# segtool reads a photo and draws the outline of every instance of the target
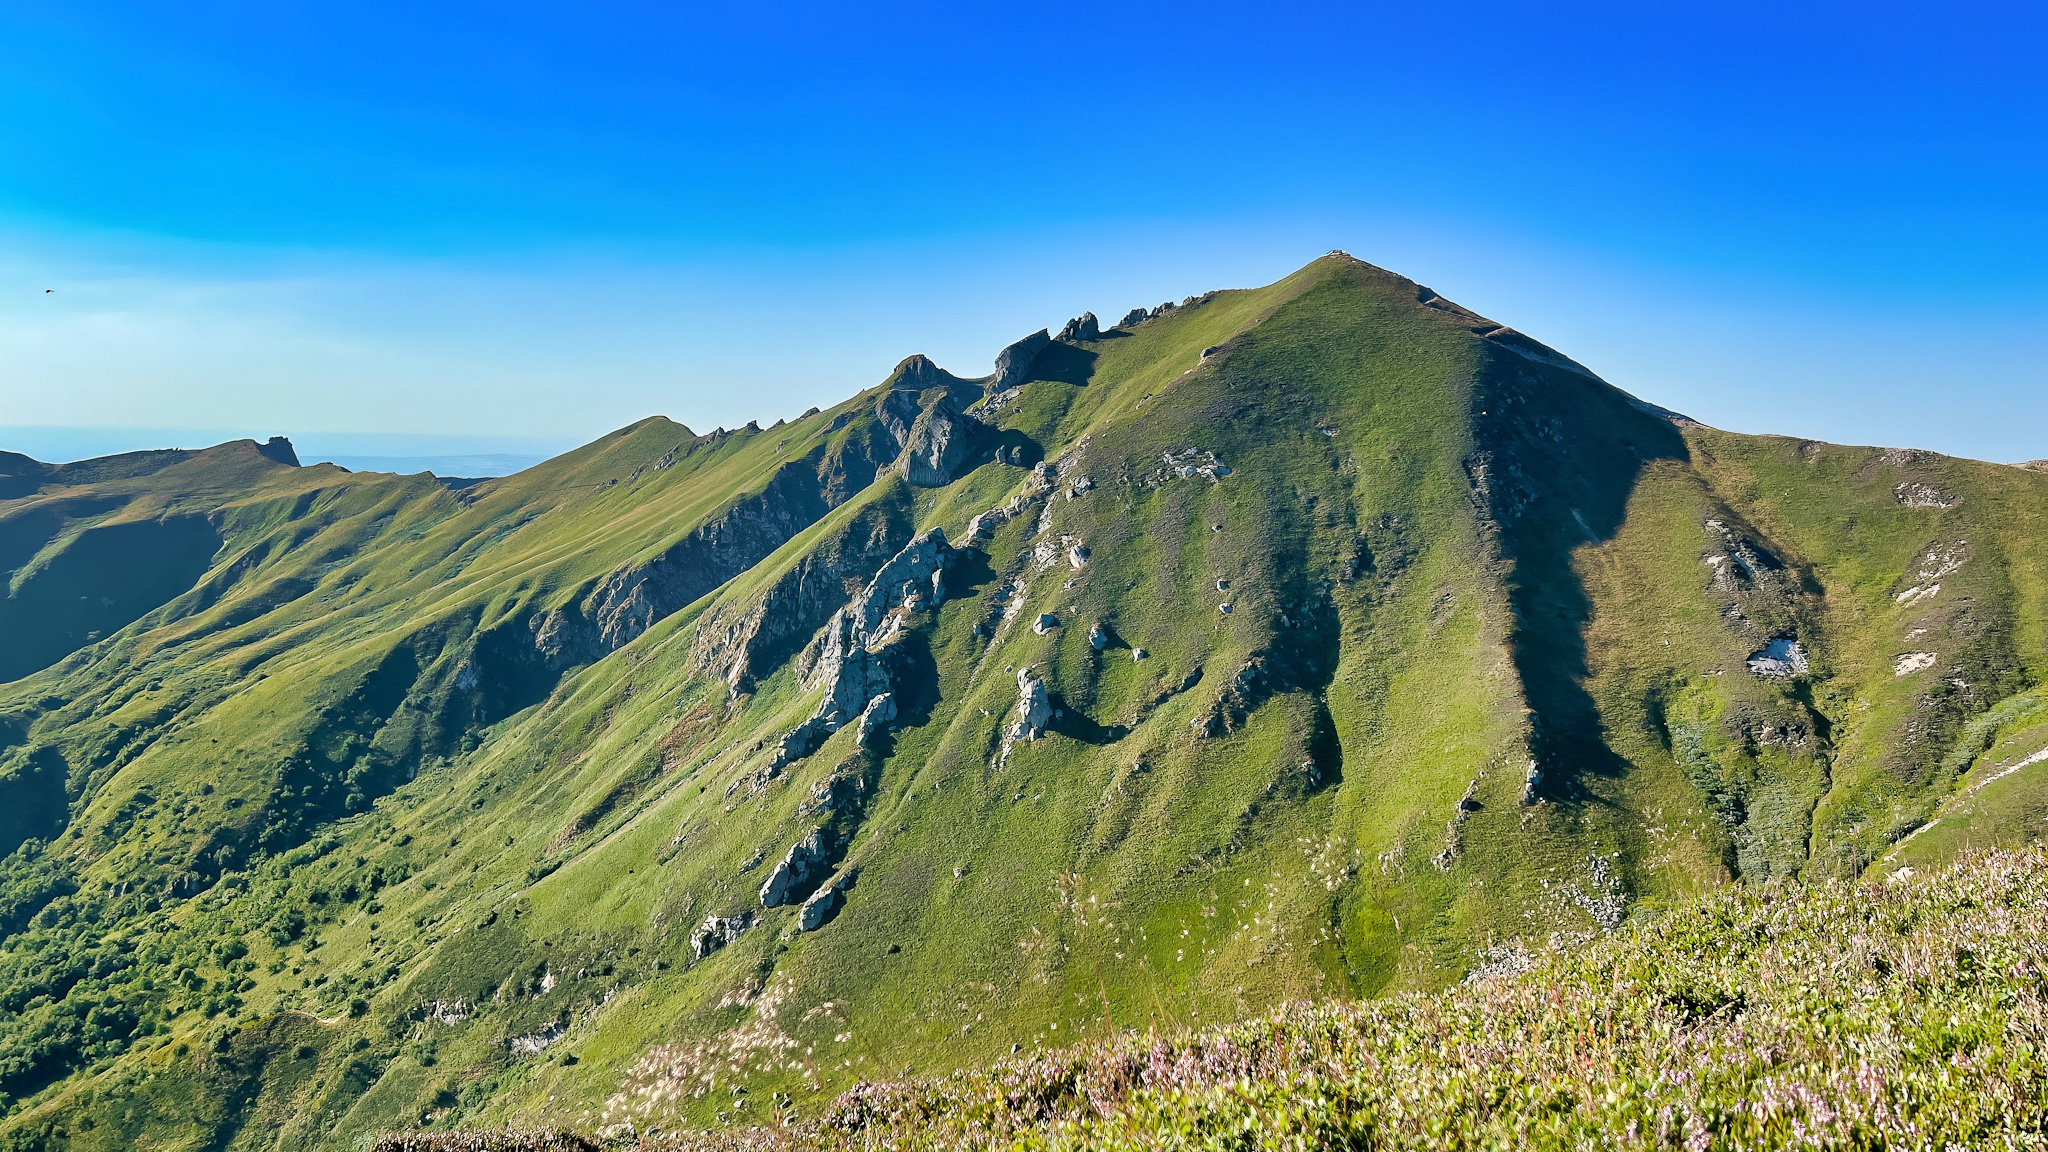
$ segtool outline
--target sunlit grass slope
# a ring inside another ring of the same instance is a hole
[[[741,1132],[646,1134],[639,1149],[1144,1149],[1573,1149],[2036,1148],[2048,1135],[2048,1068],[2042,1045],[2048,1014],[2043,938],[2048,938],[2048,855],[2038,849],[1988,854],[1903,883],[1728,890],[1576,952],[1542,958],[1531,970],[1439,992],[1342,1005],[1296,1005],[1224,1028],[1128,1031],[947,1076],[866,1083],[815,1109],[776,1098],[725,1102],[750,1124]],[[484,1132],[393,1135],[375,1152],[537,1152],[600,1147],[568,1135]]]
[[[1432,989],[1617,931],[1722,885],[1924,867],[1963,846],[2030,838],[2044,808],[2042,680],[2048,474],[1929,455],[1725,434],[1639,404],[1557,353],[1380,269],[1334,254],[1267,288],[1213,293],[1094,338],[1052,342],[1020,384],[970,409],[986,425],[957,479],[915,487],[892,465],[905,415],[983,396],[948,376],[921,395],[885,386],[787,425],[700,436],[657,417],[520,475],[454,491],[434,480],[290,468],[232,444],[133,476],[50,478],[0,504],[16,588],[101,526],[195,518],[219,542],[159,604],[39,665],[0,694],[0,769],[16,797],[0,872],[0,1079],[23,1147],[323,1147],[378,1131],[497,1124],[696,1126],[741,1122],[779,1093],[808,1111],[855,1083],[1050,1051],[1081,1035],[1236,1021],[1283,1001]],[[938,602],[921,598],[892,624],[898,718],[862,748],[851,724],[784,767],[778,741],[818,707],[813,634],[899,547],[935,528],[959,547]],[[820,828],[843,898],[814,931],[756,895],[785,852]],[[1044,681],[1053,713],[1043,739],[1009,741],[1023,668]],[[730,675],[727,638],[785,624]],[[747,923],[705,956],[694,939],[707,916]]]

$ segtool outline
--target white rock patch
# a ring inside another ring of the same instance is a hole
[[[1897,595],[1895,599],[1899,604],[1908,605],[1930,598],[1938,594],[1942,585],[1937,581],[1932,583],[1923,585],[1917,585]]]
[[[1902,676],[1931,667],[1939,657],[1935,652],[1908,652],[1897,657],[1893,665],[1895,676]]]
[[[1771,678],[1788,678],[1806,673],[1810,666],[1801,645],[1796,640],[1780,638],[1769,641],[1764,647],[1748,657],[1746,663],[1749,670],[1760,677]]]

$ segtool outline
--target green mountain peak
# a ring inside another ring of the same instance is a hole
[[[972,380],[913,355],[872,390],[789,422],[702,434],[655,416],[522,473],[469,486],[295,464],[279,440],[52,466],[0,456],[1,771],[14,798],[0,832],[0,1088],[17,1106],[3,1126],[31,1146],[321,1147],[382,1130],[476,1124],[702,1126],[779,1091],[808,1106],[861,1080],[967,1066],[1109,1028],[1240,1018],[1287,1000],[1448,986],[1526,944],[1594,938],[1717,886],[1887,871],[2020,832],[2048,801],[2042,790],[2046,476],[2019,467],[1717,431],[1630,397],[1556,351],[1390,272],[1336,252],[1279,281],[1030,334]]]

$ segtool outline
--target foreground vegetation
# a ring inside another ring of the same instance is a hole
[[[2042,1147],[2048,1136],[2048,850],[1980,854],[1941,871],[1880,884],[1835,883],[1726,891],[1609,939],[1449,990],[1359,1003],[1294,1006],[1230,1029],[1119,1037],[931,1081],[859,1084],[808,1121],[763,1101],[733,1113],[768,1120],[737,1133],[640,1136],[642,1148],[902,1148],[1862,1148]],[[379,1152],[596,1147],[600,1141],[568,1134],[460,1133],[384,1137]]]

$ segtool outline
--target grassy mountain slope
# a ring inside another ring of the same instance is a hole
[[[1934,874],[1897,883],[1729,889],[1583,949],[1544,957],[1529,970],[1429,994],[1411,993],[1351,1004],[1294,1005],[1232,1026],[1123,1033],[941,1076],[863,1084],[816,1111],[771,1099],[744,1132],[649,1133],[634,1145],[647,1152],[710,1149],[1216,1148],[1425,1149],[2035,1147],[2048,1120],[2040,1039],[2044,1008],[2040,966],[2048,861],[2040,849],[1975,855]],[[373,1152],[594,1152],[605,1145],[583,1134],[534,1131],[393,1134],[377,1141]]]
[[[914,358],[876,390],[792,424],[702,437],[654,418],[528,472],[470,487],[280,464],[245,444],[71,478],[12,463],[0,530],[16,598],[63,561],[99,572],[87,539],[125,524],[199,523],[218,547],[151,527],[133,616],[43,647],[0,699],[1,771],[19,798],[0,878],[0,1088],[16,1102],[3,1130],[24,1147],[313,1147],[388,1128],[499,1122],[664,1125],[741,1119],[733,1089],[811,1100],[867,1078],[974,1063],[1104,1029],[1234,1019],[1285,999],[1436,987],[1740,878],[1861,874],[2032,834],[2042,768],[2046,474],[1931,455],[1722,434],[1640,404],[1554,352],[1386,272],[1334,254],[1265,289],[1211,294],[1118,328],[1046,342],[1013,387],[958,380]],[[843,690],[835,628],[872,605],[880,614],[844,666],[884,668],[894,716],[786,741]],[[899,587],[875,574],[933,529],[950,542],[938,582]],[[820,849],[792,904],[763,908],[762,883],[808,838]],[[1045,708],[1020,739],[1035,682]]]

